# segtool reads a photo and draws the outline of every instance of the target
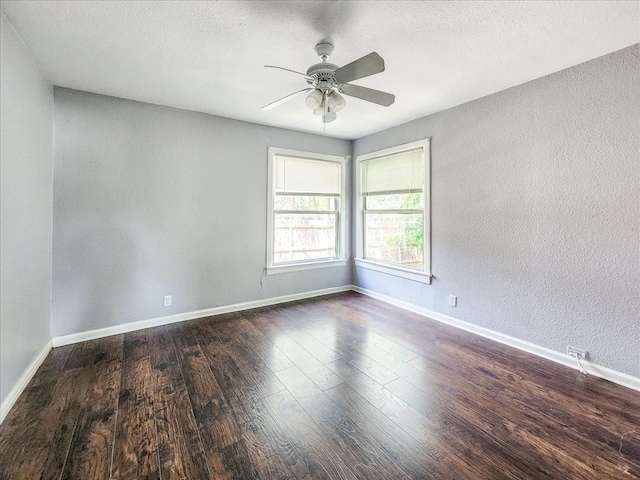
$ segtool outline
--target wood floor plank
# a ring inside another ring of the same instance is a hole
[[[317,334],[310,329],[310,334],[318,335],[318,340],[324,342],[330,342],[333,347],[342,356],[339,360],[327,364],[328,369],[333,370],[333,365],[342,365],[346,362],[380,384],[384,384],[390,381],[397,379],[399,375],[394,371],[400,364],[403,368],[407,363],[394,356],[372,345],[369,345],[365,339],[351,335],[342,336],[341,333],[335,333],[333,339],[327,339],[328,334]]]
[[[577,402],[549,388],[542,389],[524,379],[519,380],[519,389],[506,389],[501,386],[510,381],[499,378],[505,374],[509,380],[512,374],[496,366],[482,365],[483,359],[475,358],[455,363],[457,369],[446,369],[421,357],[410,363],[429,373],[428,381],[408,380],[424,391],[424,396],[434,398],[434,392],[455,389],[459,395],[449,397],[449,402],[457,407],[452,411],[467,411],[467,415],[494,415],[493,419],[485,423],[485,430],[504,428],[503,435],[512,443],[518,444],[524,449],[544,450],[548,458],[555,458],[554,463],[578,462],[573,466],[583,478],[598,478],[615,477],[621,471],[628,471],[640,476],[640,452],[637,448],[640,442],[631,441],[629,450],[623,455],[618,450],[618,439],[625,432],[611,431],[610,418],[601,416],[599,410],[594,410],[589,401]],[[586,455],[582,448],[585,429],[591,432],[592,449]],[[529,412],[530,405],[538,405],[536,416],[532,417]],[[449,350],[446,356],[455,358],[461,354]],[[565,449],[573,451],[571,458],[565,458]],[[487,377],[481,382],[476,381],[485,371]],[[472,405],[465,404],[468,397],[475,399]],[[507,410],[510,414],[506,420],[500,418]],[[476,424],[482,426],[482,420],[476,416]],[[545,460],[537,459],[536,464],[543,464]],[[387,388],[393,389],[393,384],[386,384]],[[635,432],[627,431],[633,436]],[[598,426],[598,418],[602,419]],[[606,457],[610,461],[603,462]]]
[[[271,338],[274,343],[291,361],[295,365],[299,368],[322,390],[333,387],[343,381],[321,362],[307,351],[291,337],[278,327],[273,324],[270,319],[277,316],[277,309],[267,315],[263,314],[255,316],[248,316],[251,322],[259,329],[270,332]]]
[[[56,379],[28,388],[20,397],[0,428],[0,478],[30,478],[59,479],[63,469],[80,412],[79,398],[83,396],[82,391],[86,384],[82,370],[61,371]]]
[[[455,413],[442,405],[439,401],[421,391],[402,378],[386,384],[385,388],[400,398],[416,411],[426,416],[437,425],[447,425],[446,433],[458,439],[473,439],[480,444],[491,443],[501,450],[500,464],[495,458],[491,461],[504,471],[509,473],[514,478],[562,478],[562,472],[557,471],[551,458],[528,445],[516,441],[515,437],[509,437],[509,441],[502,439],[499,431],[503,422],[503,418],[489,411],[471,407],[470,403],[450,396],[446,397],[446,405],[456,405]],[[585,472],[579,470],[582,478],[590,478],[582,476]],[[445,429],[438,429],[444,433]],[[568,457],[565,461],[571,461]]]
[[[383,391],[385,395],[385,403],[378,409],[393,422],[426,448],[434,458],[446,458],[450,462],[454,464],[456,469],[462,472],[461,478],[473,478],[512,479],[519,478],[509,471],[505,471],[495,464],[490,455],[477,440],[472,442],[473,437],[465,438],[459,438],[455,432],[448,432],[449,425],[438,425],[431,420],[426,412],[419,412],[412,408],[403,400],[385,388]]]
[[[243,371],[247,371],[246,365],[236,363],[233,356],[223,344],[210,344],[202,347],[204,353],[214,374],[216,381],[225,392],[226,397],[239,424],[250,421],[254,418],[265,413],[260,399],[264,396],[259,394],[257,389],[249,382],[249,378],[256,378],[250,374],[248,378],[243,375]]]
[[[422,353],[421,345],[431,340],[428,336],[430,331],[422,326],[426,319],[410,312],[401,311],[380,301],[355,295],[348,294],[325,300],[326,314],[342,321],[346,321],[355,326],[363,328],[368,332],[375,332],[417,354]]]
[[[286,330],[286,336],[289,337],[307,352],[314,357],[321,363],[328,363],[336,360],[340,358],[340,354],[328,346],[320,342],[305,332],[304,327],[307,323],[309,318],[306,314],[303,306],[293,305],[291,307],[283,308],[273,307],[275,319],[280,327],[285,327],[280,330]]]
[[[556,457],[554,463],[565,463],[571,461],[581,461],[573,467],[577,470],[583,469],[580,474],[582,478],[594,478],[615,477],[619,472],[619,465],[608,468],[593,460],[593,451],[598,452],[597,458],[612,456],[614,450],[611,446],[618,434],[608,435],[594,425],[580,424],[579,431],[589,430],[594,433],[586,440],[582,434],[573,435],[574,426],[589,410],[589,403],[584,403],[582,399],[572,399],[565,396],[558,396],[552,388],[541,389],[518,375],[514,376],[514,371],[484,364],[484,356],[464,354],[464,349],[447,348],[439,363],[428,361],[423,358],[415,359],[410,364],[431,370],[429,381],[424,383],[414,377],[409,380],[422,388],[431,395],[438,388],[443,389],[453,383],[462,394],[461,399],[471,395],[475,400],[467,414],[475,414],[497,409],[509,413],[504,420],[492,420],[489,425],[506,430],[503,434],[512,443],[520,444],[523,450],[529,449],[546,450],[546,455],[551,458]],[[537,404],[548,405],[553,414],[549,416],[539,408],[535,419],[525,413],[528,406]],[[582,454],[586,442],[592,443],[598,438],[605,448],[596,448],[587,455]],[[462,371],[458,373],[449,369],[442,368],[438,377],[433,371],[440,369],[442,361],[448,365],[457,365]],[[620,458],[623,469],[633,472],[638,470],[627,458]],[[570,415],[565,414],[567,404],[576,403],[577,400],[582,406]],[[571,459],[565,459],[563,451],[569,447],[574,452]],[[500,384],[518,385],[517,389],[503,389]],[[546,440],[544,448],[537,444],[540,436]],[[464,411],[465,406],[456,404],[455,410]],[[440,358],[432,350],[430,358]],[[478,377],[486,377],[479,383]],[[536,464],[542,464],[543,460],[537,460]],[[461,360],[452,364],[452,359]],[[638,456],[631,451],[631,456]],[[476,419],[478,425],[482,420]],[[440,342],[431,346],[436,347]]]
[[[323,429],[329,432],[337,444],[333,447],[348,464],[352,465],[352,469],[359,478],[408,478],[407,474],[393,461],[386,454],[375,442],[370,441],[369,437],[353,422],[312,382],[307,378],[301,370],[294,366],[288,369],[278,372],[278,376],[285,385],[287,389],[315,422]]]
[[[61,373],[65,365],[74,349],[75,345],[65,345],[51,350],[42,364],[37,370],[29,384],[30,388],[46,383],[56,380],[57,375]]]
[[[372,404],[376,407],[380,407],[384,404],[386,399],[384,394],[382,385],[355,367],[343,358],[342,358],[326,365],[335,372],[345,383],[349,385]]]
[[[317,323],[316,318],[305,315],[304,305],[298,305],[287,309],[287,311],[296,311],[300,313],[295,318],[294,325],[298,325],[298,329],[302,326],[312,337],[314,332],[324,335],[325,342],[320,341],[327,347],[331,349],[336,337],[339,337],[344,340],[352,339],[365,340],[363,343],[369,350],[385,352],[403,361],[408,361],[418,356],[420,354],[406,348],[400,344],[377,332],[363,327],[351,321],[335,321],[331,322],[331,328],[314,328]],[[329,362],[335,360],[341,356],[337,350],[333,359],[328,359]],[[327,309],[327,313],[335,314],[337,310]],[[351,314],[347,317],[352,320]],[[331,318],[327,318],[329,321],[334,320]],[[287,316],[291,319],[291,313]]]
[[[172,339],[167,333],[167,327],[160,327],[149,333],[149,345],[151,356],[151,364],[154,387],[154,404],[158,441],[159,459],[162,479],[204,479],[211,478],[205,458],[204,452],[185,383],[175,352]]]
[[[233,343],[221,342],[215,334],[218,325],[213,326],[206,322],[197,324],[198,328],[196,334],[202,350],[218,384],[224,391],[227,399],[239,423],[247,422],[265,413],[260,399],[275,392],[282,391],[284,387],[274,374],[254,358],[248,358],[246,352],[241,349],[234,348]],[[216,338],[215,342],[210,340]]]
[[[215,378],[207,360],[202,352],[194,334],[187,327],[175,328],[170,330],[173,335],[178,360],[182,370],[204,451],[210,471],[215,478],[236,478],[233,473],[242,470],[239,466],[246,465],[247,460],[235,462],[229,470],[227,456],[224,452],[227,448],[241,441],[241,433],[235,417],[229,404]]]
[[[157,433],[154,408],[154,392],[149,349],[148,332],[143,330],[126,334],[124,338],[122,368],[115,436],[111,478],[120,480],[137,479],[160,479],[160,471]]]
[[[259,357],[263,359],[265,363],[273,372],[290,367],[294,365],[282,351],[278,348],[259,330],[243,316],[237,321],[237,329],[234,329],[234,337],[239,340],[243,341],[246,345],[250,345],[252,349]]]
[[[250,458],[248,449],[243,438],[242,441],[234,443],[221,449],[220,453],[221,453],[226,471],[228,472],[231,478],[238,479],[257,480],[260,478],[255,466]],[[211,478],[219,478],[216,474]]]
[[[53,349],[0,427],[0,479],[224,479],[323,479],[390,478],[437,479],[640,479],[640,397],[636,392],[358,294],[349,292],[238,312],[233,312]]]
[[[283,430],[279,423],[268,413],[261,415],[242,425],[242,435],[256,466],[257,472],[260,478],[271,479],[311,478],[306,465],[299,452],[299,448],[295,445]]]
[[[285,430],[290,440],[291,445],[294,445],[305,462],[304,476],[316,479],[344,479],[355,480],[357,477],[342,457],[334,439],[330,437],[310,418],[308,414],[288,391],[282,391],[267,397],[263,401],[268,412]]]
[[[80,347],[77,354],[70,358],[65,368],[80,368],[89,375],[85,378],[86,385],[79,385],[84,393],[80,400],[81,409],[62,474],[61,479],[87,478],[96,479],[109,479],[111,472],[111,465],[117,408],[120,388],[122,360],[123,356],[123,335],[118,335],[88,342]]]
[[[397,463],[413,478],[418,479],[464,478],[465,470],[459,469],[457,465],[435,450],[416,440],[369,402],[350,385],[344,383],[325,391],[335,404],[340,406],[353,421],[357,424]]]
[[[327,316],[321,317],[319,326],[315,319],[306,319],[300,322],[307,333],[323,344],[333,349],[343,358],[350,360],[354,358],[361,358],[358,351],[376,363],[369,362],[363,366],[372,370],[373,375],[378,371],[392,370],[386,373],[386,378],[376,377],[377,381],[384,383],[396,378],[392,373],[394,365],[416,358],[419,354],[404,347],[400,344],[380,334],[370,330],[358,324],[352,322],[353,318],[346,315],[343,321]],[[414,350],[421,350],[417,346]]]
[[[238,325],[240,333],[251,327],[241,315],[233,320],[233,325],[230,329],[216,322],[202,322],[198,324],[199,339],[203,349],[207,349],[214,356],[218,354],[229,356],[234,366],[241,370],[242,374],[239,380],[243,381],[246,387],[253,391],[258,398],[272,394],[284,388],[273,373],[268,367],[262,355],[262,348],[260,352],[240,336],[239,332],[233,332]],[[212,343],[210,339],[216,339]]]

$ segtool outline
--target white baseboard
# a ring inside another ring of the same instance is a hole
[[[343,292],[352,290],[352,284],[338,287],[334,287],[306,292],[263,299],[241,303],[166,316],[119,325],[93,330],[56,337],[52,339],[54,348],[66,345],[149,328],[220,314],[239,311],[287,302],[335,293]]]
[[[0,424],[1,424],[19,397],[33,377],[36,372],[45,359],[52,348],[52,340],[50,339],[41,350],[33,359],[0,405]]]
[[[566,354],[522,340],[437,312],[421,307],[354,285],[351,290],[393,305],[425,316],[438,321],[527,352],[577,370],[578,366],[574,358]],[[582,365],[589,374],[599,377],[640,392],[640,378],[583,360]]]
[[[133,331],[220,314],[239,311],[351,290],[461,329],[538,356],[577,370],[578,368],[574,358],[568,355],[467,322],[421,307],[354,285],[342,286],[264,299],[172,315],[104,328],[56,337],[52,339],[53,347],[56,347]],[[583,360],[582,365],[588,373],[635,390],[640,391],[640,378]],[[22,386],[24,388],[39,365],[38,363]],[[5,412],[5,406],[10,396],[2,405],[2,412]],[[15,398],[22,392],[20,388]],[[40,364],[46,356],[45,352]],[[27,372],[22,376],[27,378]],[[23,383],[22,378],[19,384]]]

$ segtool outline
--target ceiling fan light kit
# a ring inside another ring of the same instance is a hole
[[[310,92],[305,101],[308,107],[314,110],[319,108],[324,100],[324,95],[322,91],[318,89],[315,89]]]
[[[335,120],[336,120],[337,116],[335,112],[333,111],[329,111],[325,113],[322,118],[324,123],[329,123]]]
[[[338,92],[334,90],[329,94],[327,98],[331,107],[337,112],[343,109],[346,105],[346,101],[343,96],[338,93]]]
[[[322,116],[324,124],[331,122],[337,119],[336,113],[346,107],[346,101],[341,94],[347,95],[384,106],[389,106],[395,102],[395,95],[384,92],[347,83],[384,71],[384,61],[375,51],[342,67],[326,62],[334,48],[332,44],[324,42],[316,45],[315,50],[322,62],[311,66],[305,74],[285,68],[271,65],[264,65],[268,68],[275,68],[303,75],[310,87],[303,89],[281,98],[263,107],[263,110],[271,109],[289,100],[303,92],[309,92],[305,99],[306,105],[312,110],[315,115]]]

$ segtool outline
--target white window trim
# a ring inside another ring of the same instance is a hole
[[[267,268],[267,275],[272,275],[312,269],[342,266],[346,265],[346,259],[332,259],[328,260],[320,260],[308,262],[294,263],[272,266]]]
[[[270,275],[319,268],[341,266],[346,265],[346,233],[347,227],[346,222],[348,201],[346,195],[346,167],[349,157],[310,152],[274,147],[268,147],[268,164],[267,213],[267,231],[266,274]],[[339,163],[340,167],[340,208],[338,212],[338,223],[337,254],[336,258],[313,260],[274,265],[274,221],[275,159],[277,155],[288,156],[306,159]]]
[[[355,164],[355,182],[356,210],[355,221],[356,249],[354,261],[355,266],[420,282],[430,284],[432,279],[431,268],[431,207],[430,202],[431,198],[430,183],[430,138],[412,142],[357,156]],[[361,162],[418,148],[423,148],[425,173],[424,171],[423,199],[424,217],[423,217],[425,233],[423,240],[423,270],[411,269],[396,265],[364,258],[364,238],[363,223],[364,207],[362,198],[361,171]]]

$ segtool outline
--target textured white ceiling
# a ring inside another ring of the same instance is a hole
[[[338,114],[338,120],[326,126],[326,135],[353,139],[487,95],[615,51],[640,41],[640,1],[500,1],[433,2],[369,1],[248,1],[184,2],[103,1],[1,1],[0,6],[55,85],[219,115],[258,123],[323,134],[324,125],[304,104],[304,95],[273,110],[261,111],[262,105],[307,86],[302,76],[262,67],[265,63],[302,71],[319,61],[312,48],[318,41],[329,40],[336,45],[330,61],[341,66],[375,50],[386,60],[386,72],[353,83],[394,93],[397,103],[387,108],[347,97],[347,107]]]

